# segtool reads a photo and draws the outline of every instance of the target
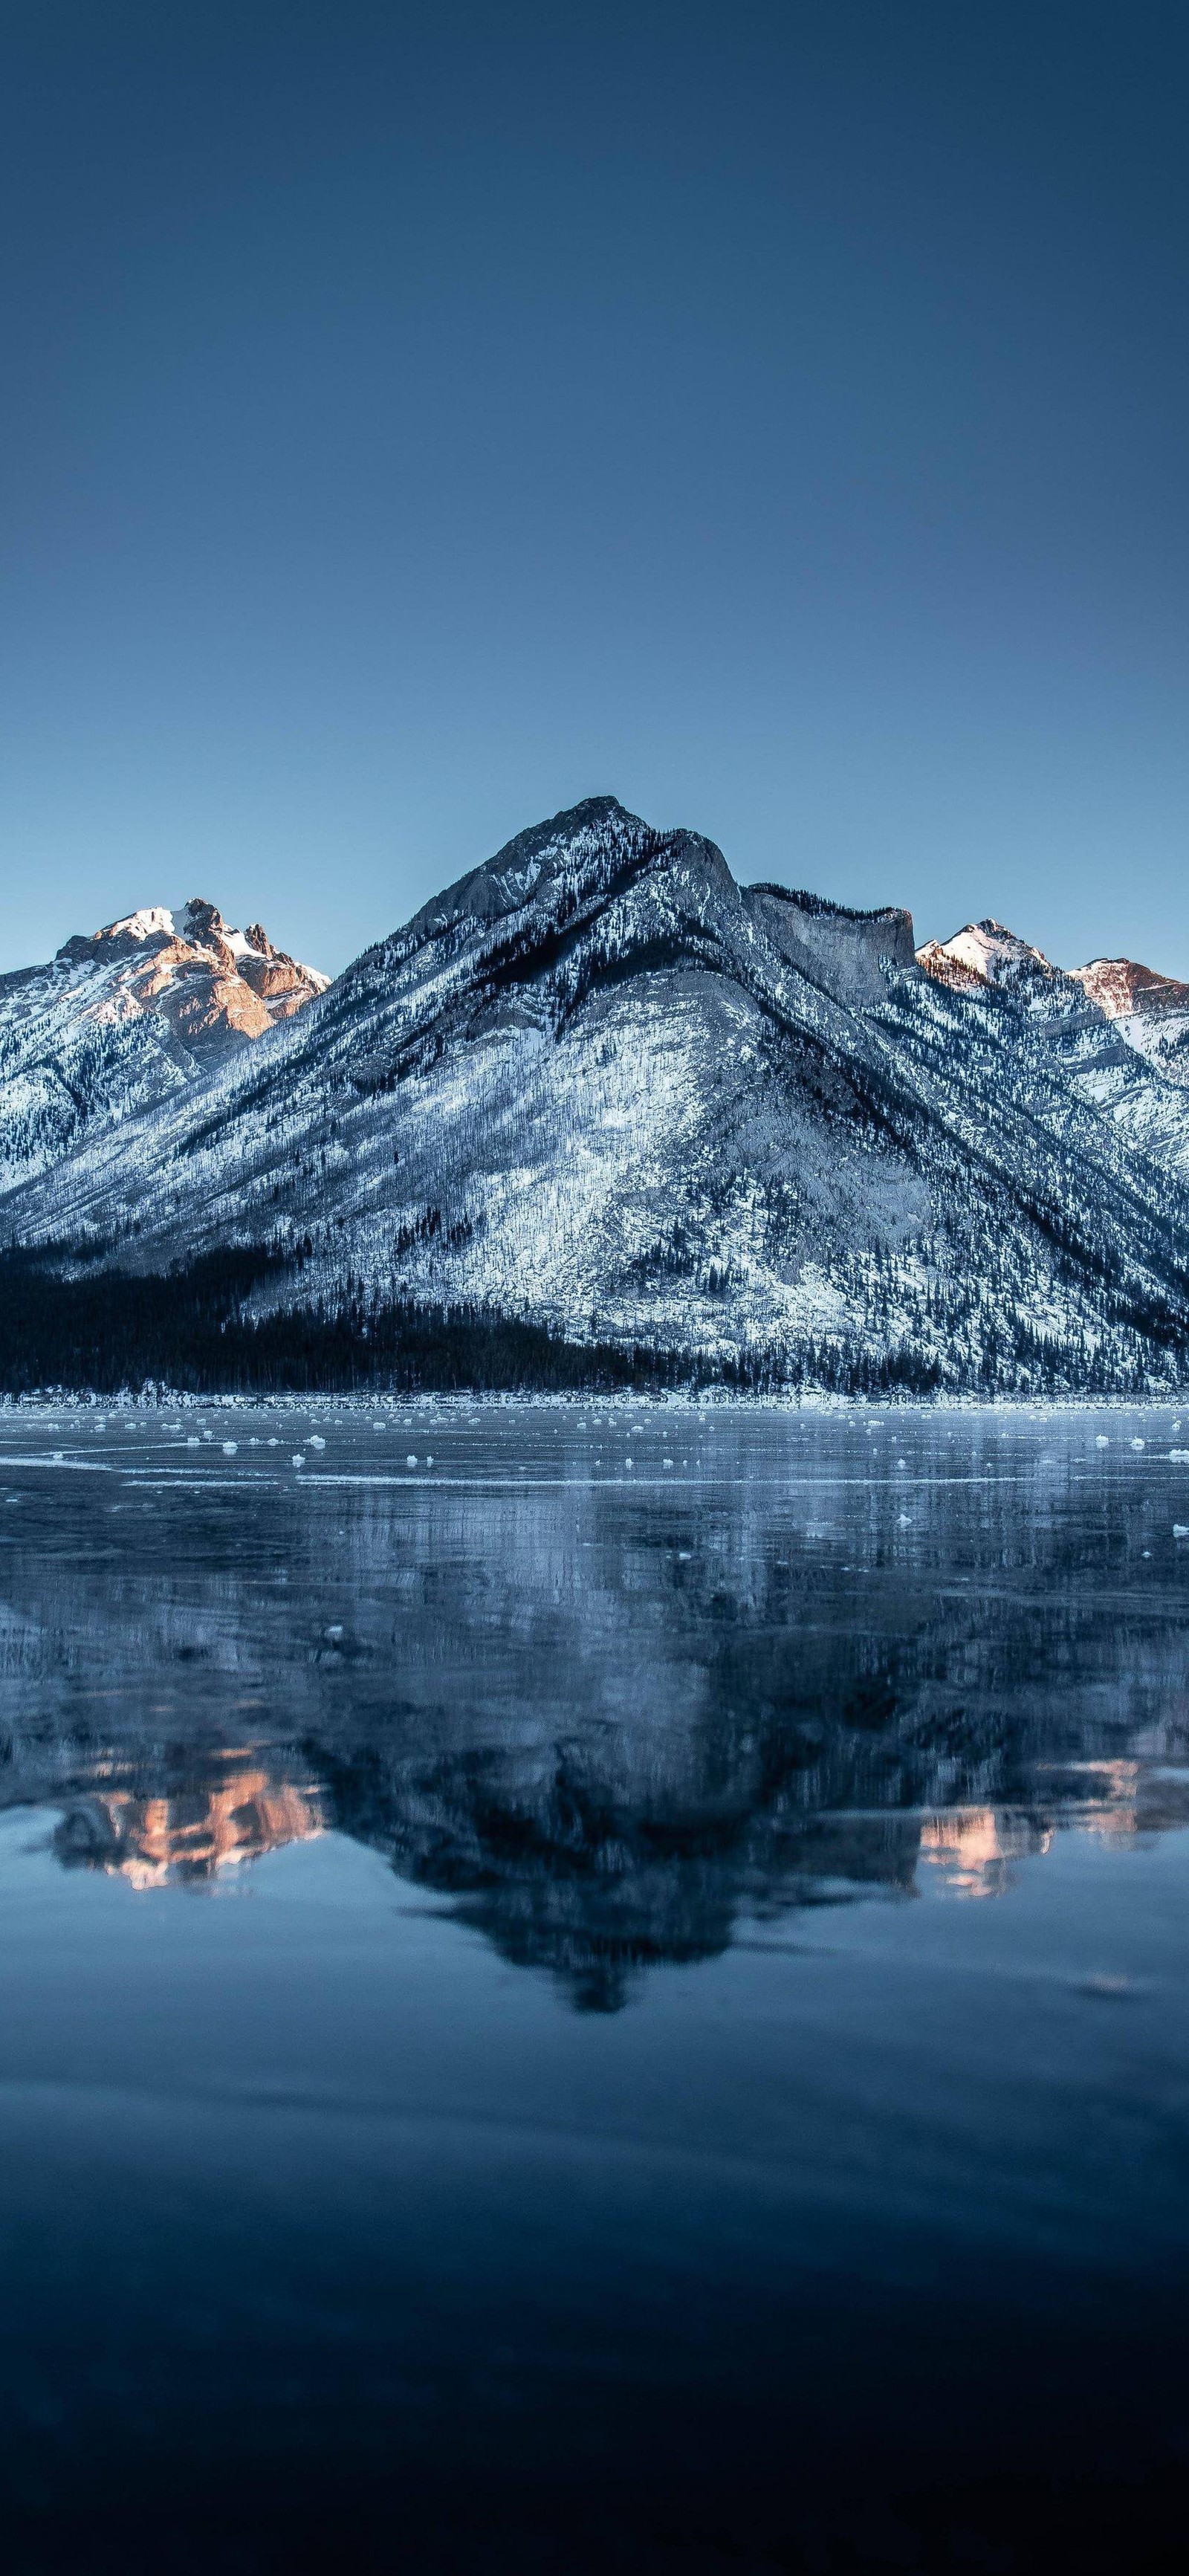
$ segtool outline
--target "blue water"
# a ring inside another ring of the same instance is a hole
[[[1175,1412],[1005,1416],[443,1405],[415,1409],[28,1413],[0,1416],[0,2480],[8,2564],[21,2569],[463,2568],[471,2571],[1177,2566],[1189,2483],[1189,2008],[1189,1473]]]

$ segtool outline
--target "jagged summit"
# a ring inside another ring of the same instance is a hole
[[[329,979],[275,948],[258,922],[247,933],[231,928],[215,905],[196,895],[180,906],[146,906],[110,922],[93,934],[71,936],[48,964],[0,977],[0,1189],[13,1187],[56,1165],[115,1120],[154,1107],[215,1069],[324,991]]]
[[[213,964],[225,979],[240,980],[265,1005],[265,1019],[243,1007],[239,996],[227,993],[220,1006],[228,1023],[248,1035],[261,1034],[265,1023],[288,1015],[327,986],[328,978],[276,948],[259,922],[244,932],[229,926],[217,906],[195,895],[178,907],[146,907],[109,923],[91,935],[74,935],[57,953],[56,964],[82,968],[115,952],[129,958],[149,951],[160,969],[207,969]]]
[[[916,953],[921,968],[934,979],[957,988],[996,987],[1030,1004],[1076,1011],[1083,998],[1111,1022],[1189,1013],[1189,986],[1126,958],[1100,959],[1065,970],[991,916],[976,924],[970,924],[946,942],[929,941]],[[1138,1033],[1133,1033],[1134,1044],[1146,1044]]]
[[[107,940],[125,938],[138,944],[151,940],[180,938],[199,944],[215,944],[221,941],[244,940],[245,934],[230,930],[218,908],[201,896],[193,896],[182,905],[170,907],[145,907],[105,925],[91,936],[96,939]]]
[[[462,917],[494,920],[518,909],[535,896],[546,901],[563,875],[572,878],[586,857],[605,860],[616,852],[626,853],[657,837],[641,819],[629,813],[612,795],[589,798],[517,834],[488,859],[427,903],[410,923],[407,937],[422,932],[433,937]]]
[[[230,927],[215,904],[195,895],[178,907],[146,907],[109,923],[92,935],[75,935],[59,950],[53,964],[77,976],[98,968],[101,974],[116,960],[128,969],[94,1007],[101,1010],[109,1004],[126,1012],[156,1007],[193,1042],[207,1041],[207,1053],[227,1036],[253,1037],[327,988],[328,978],[276,948],[259,922],[246,932]]]

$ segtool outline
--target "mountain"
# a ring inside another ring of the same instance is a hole
[[[50,964],[0,976],[0,1188],[7,1189],[58,1166],[115,1121],[158,1108],[326,988],[327,978],[275,949],[259,923],[246,932],[230,929],[215,906],[195,897],[180,909],[147,908],[64,944]]]
[[[1142,1012],[1120,1013],[992,922],[915,955],[910,915],[894,908],[860,913],[772,885],[738,886],[717,847],[691,830],[659,831],[600,796],[525,832],[434,900],[268,1038],[103,1124],[0,1203],[8,1242],[85,1249],[89,1276],[106,1263],[152,1272],[254,1246],[262,1257],[248,1317],[295,1313],[348,1324],[361,1350],[379,1335],[378,1318],[412,1305],[510,1314],[561,1336],[844,1386],[1137,1386],[1178,1381],[1189,1336],[1189,1100],[1179,1080],[1127,1035]]]
[[[1081,1102],[1096,1109],[1131,1146],[1189,1179],[1189,987],[1127,959],[1101,960],[1065,971],[992,918],[968,926],[944,943],[930,942],[918,951],[918,963],[931,978],[970,998],[998,996],[1016,1007],[1017,1048],[1021,1055],[1046,1053]]]
[[[1189,985],[1154,973],[1149,968],[1126,959],[1099,959],[1073,972],[1088,994],[1111,1017],[1133,1022],[1182,1020],[1189,1011]],[[1135,1032],[1132,1042],[1139,1043]]]
[[[985,985],[1010,994],[1030,1008],[1076,1012],[1083,996],[1107,1019],[1122,1023],[1120,1033],[1139,1053],[1170,1052],[1183,1040],[1189,1017],[1189,986],[1125,958],[1099,960],[1065,971],[992,917],[966,927],[945,942],[931,941],[916,952],[919,966],[936,980],[969,992]],[[1178,1077],[1189,1082],[1188,1063]]]

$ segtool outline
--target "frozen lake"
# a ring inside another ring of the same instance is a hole
[[[1189,1412],[955,1413],[440,1403],[383,1409],[10,1410],[0,1415],[0,2492],[14,2569],[278,2571],[300,2565],[481,2571],[991,2569],[1128,2566],[1187,2505],[1185,2310],[1189,2270]]]

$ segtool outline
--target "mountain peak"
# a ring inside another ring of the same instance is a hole
[[[645,828],[641,818],[632,813],[613,793],[598,793],[578,801],[570,808],[561,809],[545,822],[527,830],[547,831],[561,838],[612,821],[622,821],[639,828]],[[526,832],[517,838],[528,837]]]
[[[975,923],[969,923],[945,942],[930,941],[917,951],[917,961],[926,975],[957,988],[992,987],[1036,999],[1054,992],[1071,980],[1040,951],[990,915]]]
[[[588,797],[515,835],[473,874],[520,870],[546,855],[600,842],[621,842],[653,837],[650,827],[610,793]]]
[[[402,932],[380,946],[388,956],[409,954],[462,921],[493,922],[514,913],[535,898],[543,899],[583,873],[588,863],[608,867],[660,840],[647,824],[610,794],[587,798],[520,832],[487,859],[426,904]]]
[[[1111,1018],[1189,1011],[1189,984],[1158,974],[1141,964],[1126,958],[1097,959],[1071,972],[1088,996]]]
[[[246,933],[230,929],[217,906],[198,895],[179,905],[147,905],[66,941],[50,962],[0,978],[0,1193],[35,1178],[120,1122],[161,1108],[325,990],[328,978],[274,949],[258,922]]]
[[[153,976],[152,995],[157,999],[172,974],[206,972],[246,986],[266,1008],[266,1020],[285,1016],[327,986],[328,978],[276,948],[258,921],[245,932],[231,927],[215,904],[195,894],[179,906],[146,906],[107,924],[90,936],[76,935],[58,951],[56,964],[74,969],[108,964],[114,956],[126,960],[133,979],[142,968]],[[250,1007],[246,1016],[232,1012],[230,1024],[249,1035],[260,1033]]]
[[[249,949],[258,946],[254,931],[244,934],[229,926],[217,905],[196,894],[177,906],[146,906],[106,924],[92,935],[93,942],[127,941],[138,945],[177,941],[209,949]],[[259,951],[263,956],[270,952],[266,940]]]
[[[120,940],[142,945],[152,942],[181,940],[204,943],[230,936],[219,908],[203,898],[194,895],[180,906],[145,906],[105,924],[91,936],[92,942],[114,942]]]

